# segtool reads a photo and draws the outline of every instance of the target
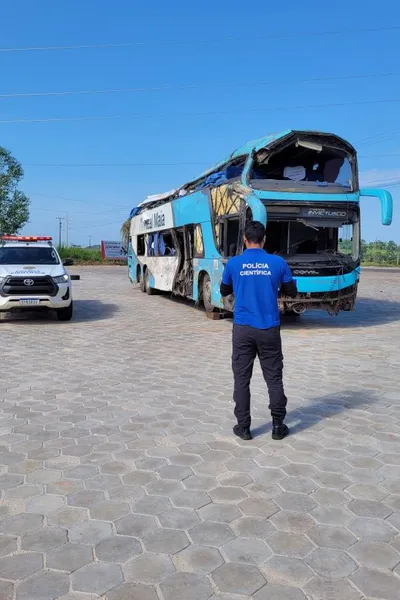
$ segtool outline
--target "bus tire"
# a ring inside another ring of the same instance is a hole
[[[202,298],[204,307],[206,312],[210,313],[214,311],[214,307],[211,300],[211,283],[210,276],[206,273],[203,278],[202,281]]]
[[[149,295],[154,295],[155,293],[155,289],[150,286],[149,277],[149,273],[148,269],[146,269],[143,276],[145,292]]]

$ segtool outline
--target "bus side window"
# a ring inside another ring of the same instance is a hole
[[[138,236],[137,237],[137,256],[144,256],[145,254],[145,240],[144,235],[140,235]]]
[[[203,258],[204,256],[204,246],[203,239],[202,230],[200,225],[196,225],[194,229],[194,258]]]

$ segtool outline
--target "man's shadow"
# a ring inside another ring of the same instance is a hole
[[[380,399],[370,391],[351,391],[347,390],[320,398],[307,405],[299,406],[292,410],[289,409],[285,422],[289,426],[291,435],[294,435],[310,428],[328,418],[330,418],[349,409],[366,409]],[[271,430],[271,421],[255,427],[251,430],[254,438],[263,435]],[[341,424],[338,420],[338,428]],[[259,418],[253,420],[259,421]]]

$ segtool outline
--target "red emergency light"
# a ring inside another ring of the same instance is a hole
[[[24,242],[24,241],[28,242],[45,241],[51,241],[53,237],[47,236],[12,236],[4,235],[0,238],[5,241],[19,241]]]

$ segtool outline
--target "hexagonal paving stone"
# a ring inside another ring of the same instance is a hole
[[[285,532],[277,532],[268,538],[267,544],[275,554],[297,557],[302,558],[308,554],[314,549],[313,545],[305,535]]]
[[[279,530],[300,534],[305,533],[316,524],[315,520],[309,515],[301,513],[289,511],[281,511],[273,516],[272,515],[271,520],[274,526]]]
[[[39,485],[30,484],[24,483],[26,484],[11,488],[6,491],[5,496],[7,500],[14,500],[19,499],[26,500],[33,497],[43,494],[43,486]]]
[[[26,514],[22,513],[1,521],[0,524],[0,532],[7,534],[11,534],[22,535],[27,532],[36,530],[40,528],[43,524],[43,515],[31,514]]]
[[[210,573],[225,562],[217,549],[211,547],[192,545],[175,555],[174,560],[176,566],[178,570],[206,575]]]
[[[218,522],[229,523],[240,517],[241,513],[237,507],[229,504],[210,504],[200,509],[199,513],[203,521],[211,521]]]
[[[324,579],[319,577],[315,577],[305,586],[304,590],[312,600],[326,600],[328,592],[332,599],[345,600],[360,600],[361,593],[352,585],[346,580],[334,580],[330,578]]]
[[[119,519],[127,515],[131,512],[129,504],[125,502],[120,502],[106,501],[102,503],[94,506],[89,509],[91,518],[100,520],[109,521],[114,521]]]
[[[218,503],[231,503],[233,504],[241,501],[247,498],[247,494],[240,488],[236,487],[222,486],[209,491],[209,494],[213,502]]]
[[[238,504],[239,509],[241,510],[244,515],[249,516],[261,517],[266,518],[270,517],[279,511],[279,508],[274,501],[266,499],[249,498]]]
[[[157,480],[156,474],[147,471],[143,471],[137,470],[139,471],[134,471],[123,476],[122,475],[122,480],[124,484],[131,484],[141,486],[143,486]]]
[[[279,485],[287,492],[301,493],[305,494],[309,494],[313,492],[318,488],[318,484],[313,481],[312,479],[303,477],[287,477],[279,481]]]
[[[133,512],[135,513],[149,515],[158,515],[162,513],[171,508],[171,504],[168,498],[160,496],[147,496],[134,502],[133,507]]]
[[[64,474],[67,479],[71,478],[72,479],[87,479],[96,476],[99,472],[99,468],[94,465],[78,465],[66,470],[65,470]]]
[[[182,490],[183,490],[183,484],[179,481],[164,479],[166,480],[158,480],[151,483],[146,486],[147,492],[150,496],[151,495],[169,496]]]
[[[189,598],[193,600],[207,600],[213,595],[213,591],[209,583],[205,577],[192,573],[175,573],[168,576],[160,585],[161,592],[163,596],[164,600],[186,600]]]
[[[151,554],[149,553],[140,556],[127,563],[124,568],[125,576],[129,581],[155,584],[160,582],[168,575],[174,572],[175,568],[171,560],[168,556],[164,555]]]
[[[108,562],[123,563],[141,554],[142,554],[142,548],[140,542],[131,537],[119,535],[114,535],[114,536],[97,544],[95,548],[96,557],[101,561]]]
[[[211,476],[203,475],[205,476],[197,476],[193,475],[182,481],[182,485],[187,489],[192,490],[208,491],[216,487],[217,483],[217,479]]]
[[[194,526],[200,522],[200,520],[197,514],[193,509],[185,508],[172,508],[159,515],[158,518],[162,527],[173,529],[181,529],[186,530]]]
[[[248,538],[262,539],[266,539],[274,533],[276,532],[276,529],[270,520],[254,517],[242,517],[231,523],[231,527],[237,535]]]
[[[68,495],[67,500],[68,504],[72,506],[90,508],[90,507],[105,501],[105,496],[104,492],[95,490],[91,490],[89,491],[85,490],[83,491],[79,491],[70,495]]]
[[[398,600],[399,594],[399,579],[393,574],[371,569],[364,568],[360,568],[351,576],[351,580],[362,593],[368,597],[386,600]]]
[[[99,595],[104,594],[110,590],[123,582],[123,577],[121,568],[117,565],[106,563],[92,563],[74,572],[71,577],[72,583],[72,587],[75,591],[86,592]]]
[[[154,587],[148,585],[129,583],[124,583],[119,586],[108,592],[105,597],[105,600],[160,600]]]
[[[307,600],[305,595],[301,590],[297,588],[271,584],[267,584],[253,596],[253,600]],[[343,600],[342,598],[339,600]]]
[[[266,561],[271,556],[271,552],[264,542],[262,540],[258,540],[240,537],[237,537],[229,542],[221,548],[222,552],[226,555],[229,561],[239,563],[260,564]]]
[[[386,543],[371,542],[359,541],[348,551],[357,561],[361,566],[385,570],[392,570],[400,561],[400,554],[394,550],[391,546]]]
[[[118,534],[127,535],[142,538],[158,528],[158,525],[153,517],[145,515],[130,514],[114,522]]]
[[[193,471],[189,467],[183,466],[174,465],[170,465],[162,468],[158,471],[160,478],[165,479],[169,479],[179,481],[186,480],[184,479],[188,478],[193,475]]]
[[[76,543],[67,543],[51,552],[47,557],[47,567],[51,569],[67,571],[72,572],[88,564],[93,561],[93,552],[91,547],[87,545]]]
[[[143,543],[147,551],[156,553],[169,554],[174,554],[180,551],[189,545],[190,543],[185,533],[182,531],[171,529],[159,529],[142,538]]]
[[[46,487],[48,494],[58,494],[61,496],[65,496],[69,494],[74,494],[83,490],[83,482],[78,479],[62,479],[59,481],[54,481],[50,483]]]
[[[195,491],[183,490],[171,496],[171,501],[175,506],[180,507],[184,507],[196,509],[199,509],[208,504],[210,504],[211,500],[209,496],[205,492]]]
[[[106,491],[113,488],[117,487],[122,484],[120,477],[116,475],[100,474],[86,480],[85,484],[88,490],[93,490]]]
[[[347,577],[357,569],[357,564],[353,561],[349,555],[339,550],[319,548],[315,550],[305,559],[307,563],[315,572],[317,574],[323,577],[327,577],[328,576],[333,579],[339,579]]]
[[[215,570],[212,574],[212,579],[219,592],[226,592],[235,594],[252,595],[265,585],[266,581],[258,569],[253,565],[237,563],[226,563]]]
[[[228,525],[220,523],[203,522],[189,530],[189,535],[193,542],[193,543],[201,545],[219,547],[223,545],[235,537]]]
[[[351,498],[346,492],[338,490],[327,488],[320,488],[313,493],[311,497],[320,504],[325,505],[333,505],[339,506],[348,504],[351,500]]]
[[[48,517],[48,521],[49,525],[62,526],[69,528],[77,524],[88,520],[89,515],[87,509],[82,508],[70,507],[66,507],[52,513]]]
[[[10,489],[19,485],[23,483],[23,477],[19,475],[7,474],[0,476],[0,489],[5,490]]]
[[[385,504],[381,502],[374,501],[368,500],[357,499],[348,504],[348,508],[355,514],[360,517],[377,518],[385,519],[394,512],[390,507]]]
[[[69,531],[70,542],[78,542],[95,545],[101,541],[112,536],[113,532],[111,524],[106,522],[90,520],[75,526]]]
[[[263,566],[262,571],[266,577],[268,582],[271,583],[296,587],[302,587],[312,578],[313,574],[309,568],[302,560],[295,558],[283,556],[277,556],[273,555]]]
[[[314,542],[316,546],[324,548],[329,548],[341,550],[345,550],[355,543],[358,540],[345,528],[340,526],[336,527],[324,525],[318,525],[307,532],[308,537]]]
[[[320,523],[328,525],[348,525],[354,518],[354,514],[344,507],[334,506],[326,506],[320,505],[315,509],[311,513],[314,519]]]
[[[356,537],[365,541],[387,542],[396,536],[398,532],[389,522],[379,519],[360,518],[355,519],[348,527],[353,532]]]
[[[22,546],[24,550],[30,550],[46,552],[67,542],[67,531],[68,530],[56,527],[45,527],[37,531],[31,532],[22,537]]]
[[[16,581],[20,579],[23,579],[42,569],[43,563],[43,559],[41,554],[31,553],[22,553],[18,554],[15,554],[11,556],[7,556],[0,559],[0,578]]]
[[[61,508],[65,505],[65,501],[63,497],[60,496],[47,494],[47,495],[38,496],[31,499],[26,502],[26,511],[29,513],[33,513],[43,515],[48,515],[52,512]]]
[[[64,574],[47,571],[40,571],[19,584],[16,589],[16,600],[32,600],[38,598],[41,600],[54,600],[67,593],[69,589],[69,577]]]
[[[293,493],[287,492],[275,498],[274,500],[279,507],[283,510],[293,511],[300,512],[308,513],[318,506],[317,502],[307,495],[302,493]]]
[[[14,598],[14,584],[10,582],[4,581],[0,581],[0,598],[3,600],[13,600]]]
[[[345,491],[353,497],[366,500],[381,501],[387,494],[382,490],[376,486],[372,485],[364,484],[356,484],[349,486]]]
[[[17,537],[8,535],[0,535],[0,557],[8,555],[15,552],[17,549]]]

